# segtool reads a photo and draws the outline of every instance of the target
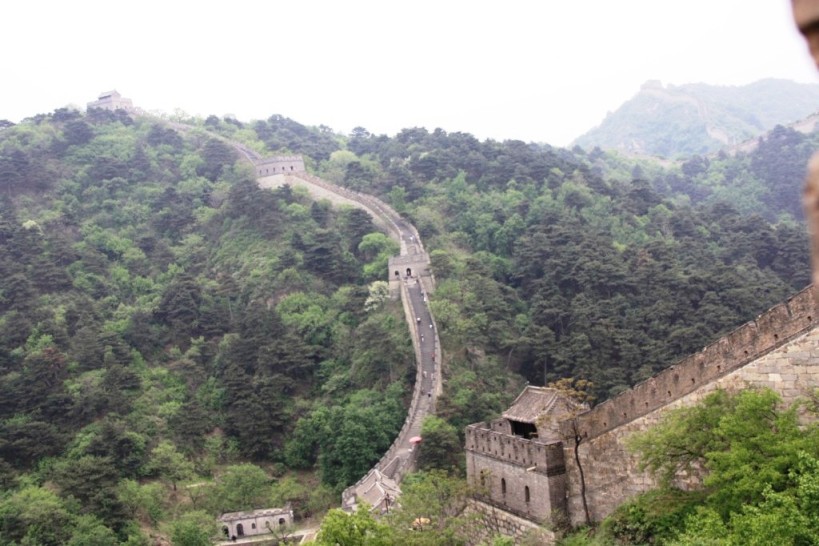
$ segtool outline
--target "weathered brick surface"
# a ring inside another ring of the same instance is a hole
[[[488,423],[477,423],[466,428],[466,451],[467,475],[472,485],[487,499],[495,504],[536,522],[550,522],[554,512],[565,512],[566,484],[565,466],[563,458],[563,444],[559,441],[546,442],[541,440],[531,440],[512,435],[507,420],[501,419]]]
[[[466,520],[470,522],[466,530],[468,535],[467,543],[471,545],[484,544],[495,535],[502,535],[512,537],[516,544],[536,544],[546,546],[555,544],[555,536],[553,532],[530,521],[490,504],[476,500],[470,500],[464,513]]]

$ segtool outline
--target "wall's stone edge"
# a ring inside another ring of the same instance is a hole
[[[574,453],[577,438],[581,441],[577,447],[585,480],[585,495],[591,521],[600,521],[633,496],[655,487],[657,483],[649,473],[640,470],[638,457],[627,448],[630,436],[656,426],[668,412],[676,408],[695,406],[716,389],[735,391],[748,388],[771,388],[782,397],[784,404],[790,405],[819,387],[819,328],[813,328],[765,353],[753,361],[735,368],[730,372],[707,383],[700,384],[698,388],[649,413],[642,415],[619,426],[588,437],[582,434],[565,438],[564,453],[568,482],[568,511],[572,524],[585,524],[580,473]],[[677,478],[677,485],[684,488],[699,486],[701,476],[694,474],[680,474]]]
[[[578,433],[587,440],[622,426],[631,421],[657,410],[738,369],[780,347],[814,327],[816,303],[813,290],[809,287],[801,291],[784,303],[778,305],[705,347],[699,352],[682,359],[657,375],[598,405],[591,410],[561,424],[561,435],[572,438]]]

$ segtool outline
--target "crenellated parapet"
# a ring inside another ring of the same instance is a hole
[[[813,287],[802,291],[783,304],[778,305],[691,356],[680,361],[654,377],[578,416],[561,422],[566,456],[568,511],[570,520],[577,524],[601,520],[633,496],[657,486],[654,477],[641,468],[637,455],[627,447],[633,435],[648,430],[663,420],[669,411],[698,404],[711,393],[718,389],[733,391],[750,388],[769,388],[777,392],[786,404],[797,402],[800,398],[811,397],[819,385],[819,330],[815,321],[816,311]],[[695,488],[701,485],[701,476],[695,473],[682,473],[676,477],[677,486],[684,488]]]
[[[572,437],[578,432],[584,439],[590,439],[657,410],[741,368],[794,339],[815,327],[816,300],[812,288],[806,288],[785,302],[776,306],[705,347],[699,352],[684,358],[655,376],[636,385],[632,388],[598,405],[593,409],[561,424],[561,432],[564,437]]]
[[[492,429],[490,423],[477,423],[467,427],[465,435],[465,446],[466,450],[493,458],[497,460],[524,467],[537,472],[551,474],[563,472],[565,469],[562,443],[553,441],[549,443],[527,439]]]
[[[291,156],[275,156],[254,161],[257,176],[261,177],[272,176],[278,174],[289,174],[305,172],[305,167],[303,157],[299,155]]]

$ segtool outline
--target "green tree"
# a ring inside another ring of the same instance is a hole
[[[142,484],[132,479],[124,479],[117,485],[117,497],[122,504],[128,517],[155,526],[163,516],[163,500],[165,496],[165,491],[162,484],[154,482]]]
[[[233,511],[248,510],[262,507],[266,500],[270,490],[271,480],[263,469],[253,464],[246,463],[228,466],[223,474],[217,478],[219,492],[218,497],[219,506],[226,511]]]
[[[70,538],[73,517],[62,499],[49,489],[36,486],[27,486],[0,499],[0,538],[4,544],[34,544],[46,546],[60,546],[66,543]]]
[[[176,446],[171,442],[166,440],[161,442],[152,450],[149,466],[152,471],[157,473],[164,480],[172,485],[173,491],[177,491],[177,484],[181,481],[190,479],[194,474],[194,470],[193,463],[187,460],[183,453],[178,452]]]
[[[72,497],[81,503],[84,512],[96,515],[110,528],[119,531],[127,519],[125,508],[118,498],[116,489],[120,476],[110,458],[86,455],[75,459],[67,459],[57,462],[53,468],[54,479],[61,489],[61,495],[66,498]]]
[[[423,545],[454,545],[463,543],[462,533],[470,521],[460,517],[466,504],[468,489],[465,481],[440,470],[432,470],[408,475],[402,484],[402,494],[399,507],[390,513],[388,521],[396,536],[396,542]]]
[[[795,406],[785,410],[778,409],[782,401],[776,393],[768,389],[748,390],[732,395],[724,391],[717,391],[706,397],[700,405],[671,413],[662,424],[634,438],[630,446],[641,455],[642,466],[660,477],[663,484],[670,486],[679,471],[694,472],[698,466],[707,469],[702,484],[713,491],[708,500],[725,518],[729,513],[737,512],[743,504],[758,502],[768,486],[780,491],[788,482],[788,472],[800,452],[819,452],[816,429],[800,430],[797,420]]]
[[[104,525],[96,516],[90,515],[80,515],[76,522],[69,541],[67,542],[67,546],[110,546],[119,542],[115,533],[109,528]]]
[[[800,426],[797,419],[797,405],[783,409],[779,396],[769,389],[749,389],[733,394],[718,390],[706,397],[700,405],[673,411],[660,423],[651,429],[634,437],[630,446],[639,453],[646,468],[659,477],[663,488],[642,495],[618,509],[605,525],[613,536],[623,541],[686,544],[817,544],[816,527],[819,499],[816,477],[819,473],[819,428],[814,424]],[[700,487],[684,491],[674,488],[679,472],[686,472],[690,478],[700,476]]]
[[[462,445],[456,428],[437,416],[428,416],[423,421],[421,433],[423,440],[419,446],[418,465],[420,470],[438,469],[456,472],[463,469],[463,462]]]
[[[174,546],[211,546],[213,537],[217,536],[217,526],[215,518],[209,513],[202,511],[192,511],[184,514],[177,519],[171,522],[171,539]]]
[[[360,505],[355,513],[348,514],[340,509],[331,509],[322,521],[321,527],[315,543],[319,546],[385,546],[394,544],[392,533],[389,527],[374,518],[366,505]]]

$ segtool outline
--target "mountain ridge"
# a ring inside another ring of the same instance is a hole
[[[716,86],[702,83],[664,86],[657,79],[646,82],[638,93],[605,118],[599,125],[574,140],[570,145],[590,149],[596,147],[612,149],[631,154],[667,157],[712,153],[729,146],[736,146],[770,131],[777,125],[788,125],[808,118],[819,110],[819,84],[805,84],[777,79],[765,79],[743,86]]]

